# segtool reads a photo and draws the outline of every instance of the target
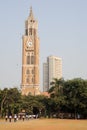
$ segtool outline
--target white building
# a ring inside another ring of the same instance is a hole
[[[43,91],[47,91],[51,86],[50,83],[52,82],[53,78],[57,78],[58,79],[62,78],[62,59],[58,57],[54,56],[50,56],[48,57],[47,58],[47,63],[44,63],[43,66]]]
[[[48,75],[48,64],[47,63],[43,63],[43,87],[44,85],[43,90],[44,92],[48,90],[49,83],[48,80],[49,80]]]

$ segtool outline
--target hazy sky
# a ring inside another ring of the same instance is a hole
[[[11,87],[17,86],[20,87],[21,81],[21,74],[22,52],[22,36],[24,33],[25,25],[25,21],[28,17],[29,16],[30,6],[32,6],[34,15],[35,17],[38,21],[39,30],[38,31],[40,39],[40,69],[41,85],[41,89],[42,87],[42,73],[43,71],[42,66],[43,62],[47,62],[46,61],[47,56],[51,55],[58,56],[62,58],[63,66],[63,75],[64,79],[70,79],[74,78],[79,77],[86,79],[87,79],[87,0],[1,0],[0,3],[0,88]]]

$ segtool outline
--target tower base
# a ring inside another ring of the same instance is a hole
[[[21,92],[22,90],[22,95],[31,95],[35,96],[36,95],[40,95],[41,93],[38,87],[35,87],[31,88],[33,87],[22,86]]]

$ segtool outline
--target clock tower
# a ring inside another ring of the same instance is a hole
[[[39,45],[38,30],[38,22],[34,17],[32,9],[32,6],[30,9],[30,13],[28,18],[25,22],[25,33],[22,38],[22,79],[21,83],[22,95],[26,95],[30,94],[32,95],[36,95],[40,94],[39,87],[40,83],[39,82]]]

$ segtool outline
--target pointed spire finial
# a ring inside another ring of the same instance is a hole
[[[32,5],[30,8],[30,14],[32,14]]]
[[[33,18],[34,19],[32,8],[32,5],[30,8],[30,13],[29,17]]]

